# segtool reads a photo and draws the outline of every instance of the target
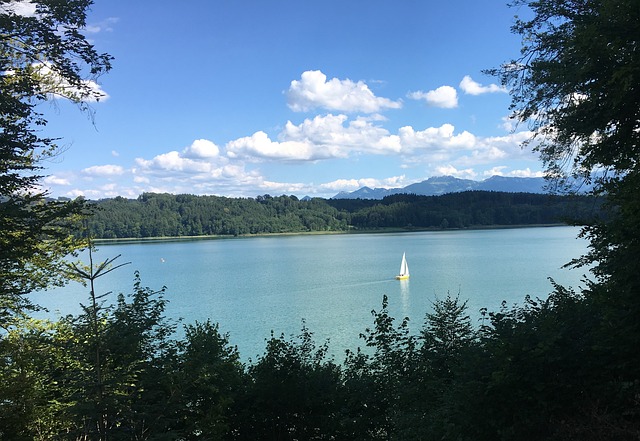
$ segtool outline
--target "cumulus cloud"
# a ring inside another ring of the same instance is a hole
[[[182,156],[178,151],[171,151],[166,153],[155,156],[152,160],[147,160],[140,158],[136,158],[136,163],[145,170],[159,170],[192,173],[199,173],[211,171],[211,164],[207,162],[192,159]]]
[[[287,94],[288,105],[293,111],[304,112],[317,108],[323,108],[331,111],[375,113],[385,109],[396,109],[402,106],[401,101],[394,101],[386,98],[378,97],[369,89],[368,85],[361,81],[355,82],[349,79],[341,80],[335,77],[327,81],[327,76],[317,69],[316,71],[307,71],[302,74],[300,80],[292,80]]]
[[[117,165],[101,165],[99,166],[93,166],[83,169],[82,172],[84,174],[91,177],[105,177],[118,176],[124,174],[124,167]]]
[[[452,150],[469,149],[475,146],[477,141],[474,135],[466,131],[455,134],[455,127],[450,124],[444,124],[439,127],[432,127],[419,131],[414,130],[412,126],[406,126],[399,129],[399,134],[401,145],[407,149],[416,150],[432,147],[436,147],[447,150]]]
[[[82,174],[98,184],[100,177],[108,179],[120,175],[126,175],[118,179],[120,195],[128,191],[140,193],[146,191],[203,194],[219,194],[229,196],[253,196],[263,193],[331,196],[340,191],[352,191],[363,186],[389,188],[403,187],[409,184],[404,175],[383,179],[346,177],[323,183],[303,182],[284,182],[264,177],[256,164],[295,161],[303,168],[305,162],[349,158],[353,158],[354,174],[365,155],[385,155],[397,157],[398,165],[406,170],[419,166],[438,173],[474,179],[478,167],[484,163],[492,167],[514,158],[527,161],[533,157],[524,154],[518,143],[529,137],[528,133],[514,133],[499,137],[481,137],[464,130],[458,131],[450,124],[420,129],[404,125],[393,134],[380,125],[378,117],[351,119],[343,114],[327,114],[305,119],[297,125],[289,120],[278,134],[272,136],[263,131],[230,141],[223,148],[206,139],[197,139],[183,149],[164,152],[149,158],[136,158],[134,168],[126,170],[118,166],[96,166],[85,169]],[[527,169],[512,174],[527,175]],[[123,183],[128,179],[128,187]]]
[[[312,119],[306,119],[299,125],[295,125],[289,121],[280,135],[281,140],[301,142],[305,140],[311,143],[319,149],[322,155],[329,157],[347,157],[350,153],[357,152],[387,153],[391,150],[399,151],[399,147],[391,145],[385,138],[390,134],[387,130],[374,124],[374,122],[364,118],[357,118],[349,122],[347,116],[330,114],[325,116],[317,116]]]
[[[462,80],[459,85],[460,88],[464,93],[472,95],[479,95],[487,93],[507,93],[507,89],[501,86],[495,84],[491,84],[487,86],[484,86],[477,82],[467,75]]]
[[[500,137],[478,137],[467,131],[456,132],[455,127],[449,124],[417,130],[410,126],[400,127],[396,135],[366,119],[349,120],[347,116],[330,114],[305,120],[297,125],[289,121],[274,141],[266,132],[259,131],[250,136],[231,141],[225,146],[227,159],[232,160],[247,160],[252,162],[267,161],[315,161],[339,158],[345,158],[368,154],[379,155],[399,155],[405,163],[432,162],[449,162],[455,159],[458,165],[468,165],[485,163],[509,157],[521,157],[531,153],[527,149],[524,153],[520,146],[522,142],[530,137],[529,132],[514,133]]]
[[[373,122],[363,118],[358,118],[347,123],[348,119],[347,115],[329,115],[317,116],[312,119],[305,119],[301,124],[296,125],[288,121],[276,141],[272,140],[264,131],[257,132],[249,137],[245,137],[229,142],[226,146],[227,155],[231,158],[239,158],[259,160],[269,159],[274,160],[311,161],[334,158],[345,158],[354,153],[365,152],[380,154],[400,151],[400,146],[396,137],[390,137],[387,130],[377,126]]]
[[[181,151],[171,151],[157,155],[151,159],[136,158],[135,161],[139,168],[134,170],[137,179],[142,179],[139,173],[164,174],[173,172],[186,175],[195,175],[204,174],[209,177],[221,174],[221,170],[228,162],[227,158],[221,156],[219,147],[211,141],[204,139],[197,139]]]
[[[457,91],[454,87],[444,85],[446,86],[441,86],[436,89],[427,92],[419,91],[409,93],[408,97],[415,100],[422,100],[426,101],[428,105],[441,108],[456,108],[458,105]]]
[[[231,141],[226,145],[227,155],[231,158],[262,158],[288,160],[304,160],[325,159],[331,155],[323,154],[320,149],[314,149],[312,144],[306,141],[283,141],[285,142],[272,141],[265,132],[259,131],[248,137],[241,138]]]
[[[214,158],[219,156],[219,149],[217,145],[210,141],[205,139],[197,139],[188,147],[183,150],[183,156],[190,158]]]

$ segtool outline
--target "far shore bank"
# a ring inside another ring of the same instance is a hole
[[[537,224],[472,226],[465,228],[449,228],[445,229],[441,228],[395,228],[357,229],[329,231],[287,232],[234,235],[216,235],[182,236],[148,237],[138,238],[134,237],[128,238],[93,239],[94,244],[123,243],[158,242],[179,241],[232,239],[251,238],[256,237],[316,235],[358,234],[399,233],[421,232],[428,231],[438,232],[453,231],[483,230],[524,228],[551,227],[570,226],[565,223],[555,223],[551,224]]]

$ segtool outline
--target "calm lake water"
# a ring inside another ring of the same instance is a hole
[[[563,265],[586,251],[587,242],[576,238],[579,229],[572,227],[539,228],[375,234],[283,236],[100,245],[94,259],[100,261],[122,254],[118,262],[132,262],[98,280],[95,292],[131,293],[134,270],[140,271],[143,285],[156,289],[167,286],[166,298],[170,300],[165,315],[190,323],[209,319],[220,324],[221,331],[227,332],[245,360],[264,353],[265,341],[272,330],[277,334],[298,335],[304,318],[319,344],[329,338],[331,352],[341,363],[345,349],[355,349],[363,344],[358,335],[372,325],[371,309],[379,310],[384,293],[389,297],[389,310],[396,318],[409,317],[412,330],[417,333],[423,325],[425,314],[432,310],[432,302],[450,292],[468,301],[469,312],[474,321],[479,319],[479,308],[498,310],[502,301],[521,304],[526,294],[544,299],[552,289],[549,277],[566,286],[582,287],[586,270],[560,269]],[[87,289],[78,283],[67,287],[33,295],[35,301],[49,308],[51,316],[80,312],[78,302],[87,302]],[[395,281],[403,251],[407,256],[411,277],[408,281]]]

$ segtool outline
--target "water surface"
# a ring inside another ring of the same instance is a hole
[[[94,259],[103,260],[122,254],[118,261],[132,263],[98,280],[96,292],[131,293],[134,270],[140,271],[143,285],[156,289],[167,286],[167,316],[183,319],[186,324],[209,319],[219,323],[222,332],[229,332],[232,344],[237,345],[244,360],[264,353],[265,341],[272,330],[277,334],[298,335],[303,318],[319,343],[329,338],[331,351],[342,362],[344,349],[354,349],[363,342],[357,336],[372,324],[371,309],[380,310],[383,294],[389,296],[389,309],[395,317],[410,317],[412,330],[418,332],[433,301],[451,292],[468,301],[469,311],[474,321],[479,319],[479,308],[496,311],[504,299],[510,304],[522,302],[525,295],[545,298],[552,289],[549,277],[564,285],[579,287],[585,271],[561,269],[563,265],[586,251],[586,242],[576,238],[579,229],[572,227],[536,228],[402,233],[280,236],[208,240],[108,244],[101,245]],[[87,300],[87,289],[77,283],[64,288],[34,295],[36,301],[46,306],[55,314],[79,313],[78,303]],[[412,277],[406,281],[395,281],[403,251],[407,256]]]

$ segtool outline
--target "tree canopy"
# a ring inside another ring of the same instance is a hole
[[[535,133],[535,147],[540,153],[550,175],[554,177],[569,172],[590,180],[594,172],[612,171],[619,179],[638,169],[640,154],[640,52],[638,37],[640,33],[640,9],[636,0],[514,0],[514,6],[527,7],[534,13],[531,19],[517,19],[512,31],[521,36],[523,42],[520,57],[491,72],[500,76],[504,85],[512,92],[512,108],[518,121],[529,123]]]
[[[41,136],[41,128],[48,123],[38,106],[45,101],[58,98],[76,102],[82,110],[89,110],[89,103],[98,100],[103,96],[93,81],[111,68],[111,57],[106,54],[99,54],[82,33],[90,0],[67,2],[37,0],[23,3],[15,1],[1,0],[0,5],[0,282],[0,317],[29,306],[22,294],[64,281],[61,263],[63,257],[79,245],[70,236],[70,228],[75,218],[83,212],[82,201],[51,201],[46,199],[47,191],[40,186],[43,170],[42,161],[57,154],[56,139]]]
[[[595,193],[604,196],[607,219],[595,219],[583,229],[583,235],[590,240],[589,252],[573,262],[578,265],[591,265],[597,280],[584,291],[585,302],[573,310],[577,315],[583,306],[593,313],[591,324],[597,337],[593,344],[607,349],[608,366],[601,368],[615,374],[606,384],[611,406],[629,407],[626,412],[638,415],[637,397],[640,336],[640,324],[637,319],[640,312],[640,220],[640,75],[640,4],[635,0],[515,0],[514,5],[528,7],[533,13],[532,19],[517,19],[512,31],[522,36],[523,45],[520,57],[493,71],[512,92],[512,107],[516,118],[531,125],[535,135],[530,144],[540,152],[550,178],[572,176],[595,181]]]

